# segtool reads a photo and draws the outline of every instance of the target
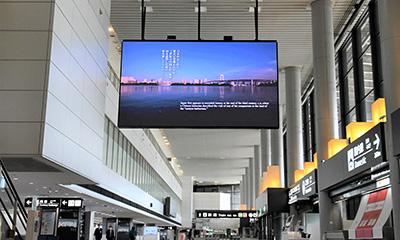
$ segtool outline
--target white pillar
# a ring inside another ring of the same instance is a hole
[[[192,228],[193,210],[193,177],[191,176],[183,176],[181,177],[182,185],[182,203],[181,207],[182,223],[182,227]]]
[[[249,167],[246,167],[245,171],[246,185],[245,184],[246,188],[246,203],[247,209],[251,209],[251,195],[250,184],[250,180]]]
[[[295,182],[294,177],[294,171],[298,169],[303,169],[304,158],[303,153],[303,139],[302,130],[301,97],[301,67],[297,66],[291,66],[285,68],[286,82],[286,104],[287,112],[286,110],[287,128],[287,161],[288,182],[289,186]]]
[[[328,159],[328,148],[327,144],[330,139],[334,138],[338,138],[338,118],[336,93],[334,40],[332,12],[332,5],[331,0],[316,0],[311,3],[312,11],[312,25],[313,47],[313,53],[315,97],[315,112],[317,148],[318,164],[327,159]],[[340,221],[334,218],[335,215],[333,209],[332,204],[327,192],[320,191],[319,195],[320,227],[321,240],[325,232],[340,228]],[[317,175],[320,178],[324,176]]]
[[[263,129],[262,129],[260,133],[260,138],[261,162],[261,171],[264,172],[268,169],[266,168],[271,165],[271,130]]]
[[[255,145],[254,148],[254,158],[255,176],[255,197],[257,198],[259,191],[260,183],[260,179],[262,175],[261,162],[260,150],[260,146],[259,145]]]
[[[249,189],[250,187],[250,201],[251,209],[255,207],[255,197],[256,199],[255,190],[255,169],[254,158],[250,158],[249,161],[249,170],[250,184]]]
[[[395,239],[400,239],[400,206],[399,202],[400,196],[400,184],[399,163],[393,156],[392,127],[391,117],[392,112],[400,108],[400,27],[400,1],[398,0],[377,0],[378,5],[381,35],[382,63],[382,68],[384,83],[384,95],[386,99],[386,106],[388,115],[385,132],[386,138],[386,146],[387,156],[390,166],[390,171],[393,205],[393,213],[394,225]]]
[[[244,204],[243,191],[243,181],[241,180],[239,184],[240,198],[240,206]]]
[[[285,183],[284,159],[283,137],[283,131],[282,114],[284,110],[284,106],[281,104],[279,106],[279,113],[280,125],[279,129],[277,129],[271,130],[271,165],[276,165],[280,167],[280,175],[281,187],[284,187]]]

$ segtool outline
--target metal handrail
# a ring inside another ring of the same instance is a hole
[[[14,186],[2,160],[0,160],[0,164],[2,176],[3,174],[4,176],[7,184],[10,188],[12,193],[18,204],[18,208],[19,207],[24,211],[21,211],[25,219],[29,218],[28,217],[28,215],[20,198]]]
[[[0,176],[4,178],[5,185],[3,191],[5,200],[0,197],[0,206],[2,209],[1,214],[6,221],[11,224],[10,228],[13,232],[17,234],[18,238],[22,240],[21,232],[25,231],[26,233],[27,227],[27,223],[28,215],[20,198],[7,171],[7,170],[2,160],[0,158]],[[17,226],[18,221],[21,224],[22,228]],[[9,213],[12,208],[13,210],[13,214]],[[6,202],[7,202],[12,206],[7,206]]]

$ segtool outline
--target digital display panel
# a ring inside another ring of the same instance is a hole
[[[139,41],[123,41],[122,46],[121,77],[119,111],[119,128],[125,128],[279,128],[277,43],[273,41]]]

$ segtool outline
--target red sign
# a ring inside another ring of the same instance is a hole
[[[390,195],[390,187],[367,195],[362,198],[356,217],[349,231],[350,239],[367,239],[382,238],[382,228],[384,224],[389,216],[392,209],[392,205]]]

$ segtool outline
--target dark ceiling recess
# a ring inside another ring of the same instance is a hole
[[[34,158],[25,157],[22,157],[18,158],[1,158],[1,159],[4,163],[5,166],[9,172],[61,172],[61,171]]]

